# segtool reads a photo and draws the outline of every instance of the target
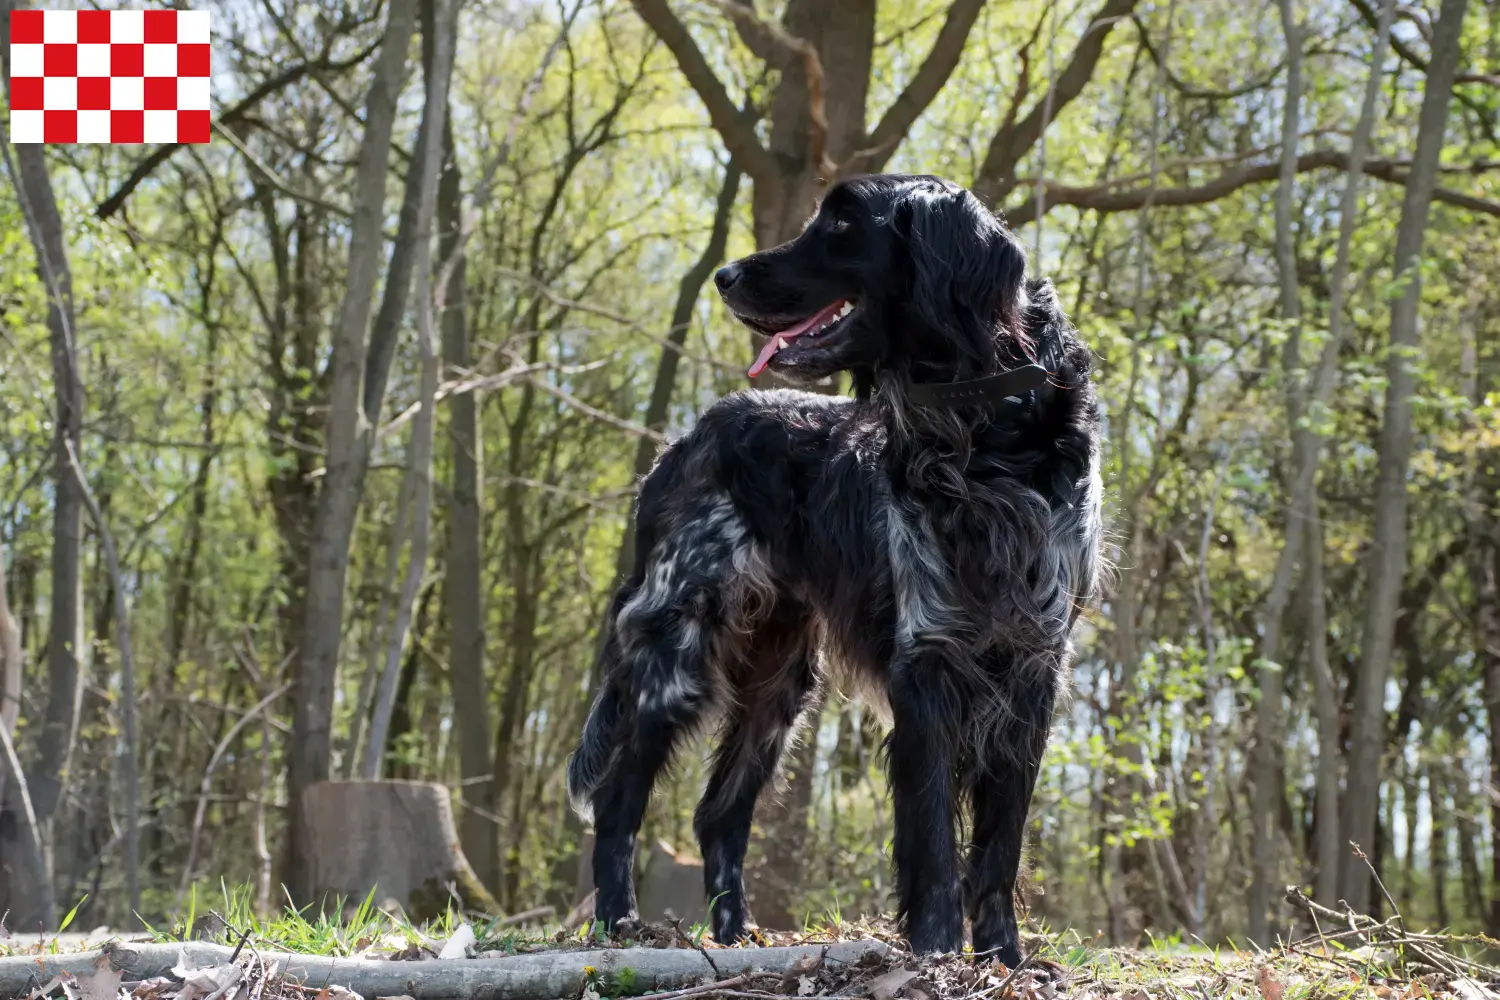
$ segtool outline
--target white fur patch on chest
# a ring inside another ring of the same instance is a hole
[[[942,558],[927,515],[890,497],[885,506],[886,535],[896,607],[898,643],[909,648],[920,638],[952,640],[957,635],[960,614],[953,596],[953,574]]]

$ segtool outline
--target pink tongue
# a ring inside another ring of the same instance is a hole
[[[844,304],[844,299],[836,301],[805,321],[771,336],[748,371],[749,377],[754,378],[763,372],[770,360],[779,350],[782,342],[789,341],[826,322],[833,317]]]
[[[768,364],[772,356],[779,350],[780,340],[784,335],[777,334],[771,337],[763,347],[755,361],[748,371],[749,377],[754,378],[761,374]]]

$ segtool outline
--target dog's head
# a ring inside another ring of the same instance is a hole
[[[832,187],[804,231],[790,242],[728,264],[717,272],[714,280],[727,306],[742,322],[770,339],[750,370],[752,377],[768,367],[799,380],[817,380],[841,371],[853,371],[857,382],[868,385],[878,370],[896,370],[919,382],[977,377],[1003,368],[1023,335],[1017,316],[1026,258],[1017,240],[968,190],[931,176],[875,175],[847,180]]]

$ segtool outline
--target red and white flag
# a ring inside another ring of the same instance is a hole
[[[10,23],[11,94],[9,140],[18,143],[207,143],[210,139],[210,14],[206,11],[146,10],[13,10]]]

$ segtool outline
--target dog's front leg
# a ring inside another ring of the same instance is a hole
[[[985,953],[1015,969],[1021,961],[1015,897],[1029,805],[1038,776],[1049,724],[1052,698],[1050,686],[1013,701],[1012,723],[1005,733],[991,734],[974,775],[971,792],[974,813],[973,840],[967,865],[968,897],[975,953]]]
[[[918,953],[958,952],[963,946],[962,906],[954,831],[955,796],[953,783],[958,723],[963,716],[961,704],[937,655],[919,648],[900,658],[891,671],[890,698],[894,721],[889,743],[889,766],[895,813],[894,857],[899,895],[899,916],[910,945]]]

